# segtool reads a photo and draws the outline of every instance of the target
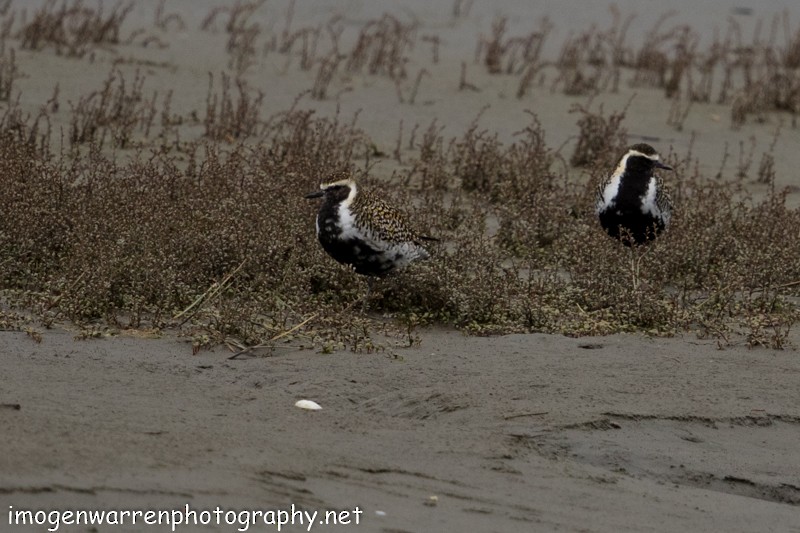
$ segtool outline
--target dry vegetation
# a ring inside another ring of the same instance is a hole
[[[19,30],[18,37],[22,48],[41,50],[47,47],[53,47],[57,53],[73,57],[81,57],[94,47],[101,45],[112,45],[120,43],[120,32],[122,24],[134,6],[133,2],[119,3],[106,13],[102,4],[90,7],[81,0],[58,2],[54,0],[47,0],[41,7],[34,11],[32,18]]]
[[[762,122],[769,112],[779,111],[791,114],[793,124],[800,109],[800,27],[793,29],[787,13],[774,17],[769,24],[760,24],[751,39],[747,40],[735,19],[729,19],[727,29],[702,48],[700,36],[687,25],[668,25],[673,13],[666,13],[647,33],[643,44],[637,47],[628,44],[627,36],[635,15],[624,17],[612,6],[612,25],[606,29],[595,27],[571,35],[562,45],[556,61],[544,61],[539,54],[551,28],[547,20],[539,22],[540,29],[527,35],[507,36],[505,18],[494,21],[491,37],[481,39],[477,54],[489,73],[519,76],[518,98],[524,97],[536,80],[540,86],[549,78],[551,90],[570,95],[592,95],[607,91],[617,92],[621,82],[633,86],[663,89],[665,97],[674,101],[676,108],[684,109],[678,115],[684,114],[692,102],[713,102],[731,106],[731,125],[739,128],[751,115]],[[682,121],[670,121],[679,128]]]
[[[103,86],[71,105],[70,150],[53,151],[49,116],[58,109],[58,88],[38,115],[25,115],[11,96],[0,123],[0,188],[5,194],[0,225],[0,284],[6,303],[0,316],[0,329],[25,328],[67,320],[82,326],[87,339],[103,328],[173,328],[192,338],[195,348],[222,342],[240,348],[289,341],[323,348],[379,349],[383,333],[413,344],[418,325],[443,322],[477,334],[540,331],[584,336],[632,330],[667,336],[690,330],[728,342],[783,348],[799,313],[794,298],[800,286],[800,212],[786,207],[786,191],[776,189],[771,153],[764,153],[754,176],[748,163],[733,183],[698,174],[692,154],[668,156],[680,179],[672,183],[678,208],[672,228],[652,245],[632,252],[604,236],[591,213],[594,188],[627,143],[623,111],[608,113],[575,107],[577,141],[568,159],[549,147],[535,115],[510,145],[475,124],[457,138],[445,138],[435,122],[411,135],[403,164],[392,183],[378,183],[368,170],[375,148],[353,119],[318,117],[298,106],[265,119],[260,113],[263,94],[250,88],[240,75],[258,58],[260,27],[251,20],[261,1],[212,11],[202,25],[208,30],[225,17],[231,73],[210,77],[205,119],[193,118],[206,128],[198,139],[180,140],[176,126],[193,119],[170,113],[171,94],[146,93],[144,76],[112,70]],[[661,87],[668,98],[730,101],[735,126],[747,116],[773,110],[798,111],[797,69],[800,64],[800,33],[784,29],[786,46],[777,48],[777,38],[745,46],[734,30],[701,53],[689,28],[654,29],[642,49],[632,50],[624,43],[630,20],[617,17],[612,29],[571,36],[556,62],[543,61],[540,50],[551,29],[546,20],[528,36],[509,37],[501,18],[478,49],[478,58],[492,74],[520,77],[520,98],[532,89],[535,78],[553,70],[551,89],[577,95],[617,89],[627,71],[630,84]],[[442,240],[433,250],[434,259],[377,283],[372,311],[396,317],[388,323],[351,305],[364,293],[363,280],[325,256],[312,233],[315,208],[301,197],[336,170],[353,172],[365,186],[381,187],[398,205],[414,206],[415,223]],[[324,100],[336,74],[386,76],[397,83],[399,100],[412,104],[399,85],[405,80],[419,85],[423,71],[410,75],[408,57],[418,40],[438,44],[434,36],[418,37],[417,26],[387,15],[362,26],[351,48],[343,42],[338,21],[312,28],[290,29],[291,16],[282,35],[267,35],[263,53],[282,53],[306,70],[319,69],[312,97]],[[121,23],[131,7],[122,3],[107,14],[78,2],[46,5],[16,34],[22,47],[80,56],[93,46],[118,43]],[[10,93],[16,66],[13,53],[0,57],[0,97]],[[743,186],[747,179],[773,185],[764,199],[754,200]],[[167,28],[185,23],[160,5],[156,20]],[[123,160],[108,152],[108,147],[137,148]],[[568,167],[582,167],[585,177],[576,179]],[[6,30],[2,41],[5,47],[14,37]]]

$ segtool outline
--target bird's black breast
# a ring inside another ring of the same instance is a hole
[[[642,244],[652,239],[665,228],[664,220],[660,217],[655,217],[648,213],[644,213],[642,209],[651,177],[650,175],[639,175],[635,176],[623,176],[616,195],[610,204],[598,212],[598,217],[601,225],[610,236],[618,239],[625,236],[626,232],[622,228],[626,230],[629,237],[635,244]],[[631,244],[628,239],[624,239],[625,244]]]
[[[334,259],[340,263],[352,266],[358,274],[373,276],[382,276],[389,273],[402,258],[402,254],[398,251],[391,252],[378,250],[366,240],[350,236],[345,239],[339,220],[338,204],[330,204],[326,201],[319,211],[317,220],[318,228],[318,238],[324,250]]]
[[[627,173],[622,178],[615,198],[613,202],[616,210],[631,214],[637,211],[641,212],[641,207],[647,192],[651,177],[650,175],[633,175],[633,173]]]
[[[642,244],[653,238],[665,228],[663,220],[641,212],[641,208],[636,212],[623,212],[613,208],[598,213],[600,224],[606,231],[611,236],[618,239],[624,236],[625,232],[621,228],[625,229],[635,244]],[[627,239],[622,241],[629,246],[631,243]]]

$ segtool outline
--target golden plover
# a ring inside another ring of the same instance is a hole
[[[316,220],[316,232],[323,249],[336,261],[353,267],[356,273],[367,276],[368,287],[364,302],[366,308],[374,277],[381,277],[405,267],[414,261],[428,259],[430,253],[422,246],[421,241],[437,239],[416,233],[411,227],[403,213],[391,206],[369,191],[360,189],[354,180],[348,178],[321,184],[320,190],[306,195],[306,199],[323,198]]]
[[[654,148],[648,144],[640,143],[631,146],[620,160],[614,172],[598,189],[596,204],[596,213],[602,226],[611,237],[622,240],[627,246],[646,243],[668,227],[671,218],[672,204],[668,193],[661,179],[654,174],[655,169],[673,170],[673,168],[661,162],[660,157]]]

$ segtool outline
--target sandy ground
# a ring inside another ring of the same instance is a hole
[[[45,530],[8,526],[7,509],[168,509],[191,505],[193,509],[287,509],[293,504],[309,509],[362,510],[359,527],[314,525],[312,530],[415,531],[773,531],[800,532],[800,356],[794,351],[718,347],[694,337],[655,340],[636,335],[578,339],[541,335],[476,338],[441,329],[423,332],[421,346],[371,354],[337,353],[326,355],[280,347],[272,356],[230,360],[224,348],[192,356],[190,346],[170,337],[155,340],[124,336],[84,341],[73,340],[73,332],[56,328],[38,344],[21,332],[0,332],[0,531]],[[418,48],[415,68],[428,68],[415,105],[399,104],[393,82],[381,77],[338,77],[331,88],[338,98],[302,104],[347,118],[360,109],[359,122],[384,152],[393,152],[402,119],[406,136],[415,123],[424,129],[434,117],[451,136],[461,135],[485,106],[480,125],[507,141],[529,121],[525,109],[536,112],[546,129],[548,144],[558,147],[578,133],[569,106],[587,101],[539,90],[519,101],[514,78],[491,77],[472,59],[479,34],[488,34],[494,14],[509,14],[511,34],[525,34],[535,27],[521,22],[549,14],[556,25],[555,43],[597,18],[604,24],[610,20],[606,6],[544,2],[531,12],[524,2],[476,3],[468,17],[451,21],[449,9],[411,2],[394,12],[417,14],[425,32],[442,36],[441,62],[432,69],[429,50]],[[226,66],[225,33],[196,30],[210,2],[195,10],[176,0],[166,10],[183,13],[190,28],[161,36],[168,48],[124,46],[76,61],[47,52],[17,51],[23,104],[34,114],[59,82],[63,108],[52,120],[56,130],[69,124],[70,101],[101,86],[116,58],[125,58],[128,70],[139,66],[147,77],[145,91],[175,89],[174,112],[203,114],[209,71],[218,72]],[[633,140],[645,139],[684,158],[690,146],[702,171],[717,172],[727,145],[731,153],[722,174],[733,176],[740,143],[755,143],[756,159],[771,144],[778,120],[731,130],[726,106],[695,106],[681,132],[665,125],[670,106],[658,91],[637,89],[625,123]],[[285,110],[300,92],[311,88],[315,76],[273,54],[260,58],[246,73],[251,83],[267,92],[264,114]],[[297,2],[295,25],[343,14],[350,29],[387,9],[361,2],[331,2],[322,9],[313,3]],[[799,131],[785,123],[775,148],[779,185],[797,185]],[[693,12],[692,22],[708,29],[727,19],[736,3],[711,3]],[[263,27],[279,33],[285,5],[266,4]],[[625,87],[620,94],[598,96],[607,112],[621,109],[635,92]],[[757,16],[770,17],[789,5],[771,1],[740,22],[751,29]],[[167,531],[167,527],[61,527],[62,531]],[[461,62],[467,62],[467,79],[481,91],[457,91]],[[142,24],[151,22],[154,3],[142,2],[133,13]],[[305,411],[293,406],[299,398],[317,401],[322,411]],[[373,168],[374,174],[390,176],[395,163],[386,159]],[[237,525],[183,528],[187,531],[236,531]],[[639,34],[654,21],[649,2]],[[188,124],[184,135],[202,133],[202,126]],[[250,531],[272,531],[277,528],[261,524]],[[633,10],[639,4],[625,1],[620,8]]]
[[[224,349],[192,356],[186,343],[123,337],[77,342],[68,331],[53,331],[38,345],[21,333],[0,335],[5,377],[0,392],[1,501],[18,509],[127,508],[173,508],[284,509],[293,504],[310,509],[362,509],[359,531],[800,531],[800,447],[796,446],[800,417],[800,360],[794,351],[717,349],[713,343],[681,339],[650,340],[635,336],[575,339],[542,334],[473,339],[451,331],[426,331],[421,346],[366,355],[347,352],[322,355],[307,351],[280,350],[273,356],[230,361]],[[323,407],[319,412],[295,408],[298,399],[312,399]],[[145,529],[102,527],[98,531],[137,531]],[[188,529],[233,531],[228,527]],[[275,530],[262,524],[252,531]]]

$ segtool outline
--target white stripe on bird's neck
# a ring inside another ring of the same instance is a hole
[[[613,206],[614,200],[618,193],[621,182],[622,172],[615,172],[603,190],[602,200],[603,199],[602,205],[597,205],[597,210],[598,212],[605,208]]]
[[[341,203],[342,206],[346,206],[349,209],[351,205],[358,193],[357,186],[355,182],[351,182],[348,186],[350,190],[348,195]]]
[[[355,183],[349,185],[350,191],[348,195],[338,206],[339,220],[339,225],[342,232],[340,238],[345,240],[350,239],[364,239],[363,233],[356,225],[355,216],[351,208],[351,206],[357,194],[357,188]]]

